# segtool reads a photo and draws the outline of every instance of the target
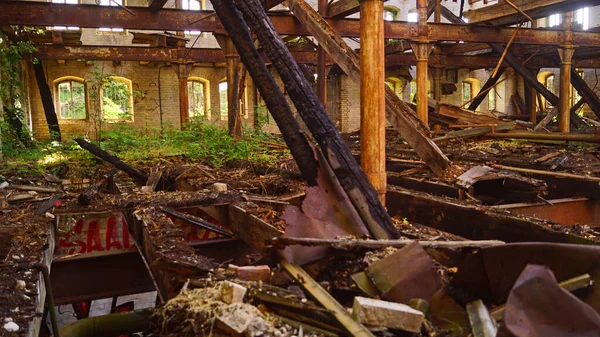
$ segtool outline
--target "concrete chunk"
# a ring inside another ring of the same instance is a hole
[[[353,317],[362,324],[381,327],[385,327],[412,332],[419,332],[424,319],[423,313],[408,306],[403,304],[361,297],[355,297],[353,307]]]
[[[235,303],[242,303],[247,290],[246,288],[238,284],[228,281],[224,281],[221,287],[221,300],[226,303],[230,304]]]

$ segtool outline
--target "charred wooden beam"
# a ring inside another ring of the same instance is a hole
[[[43,107],[46,120],[49,129],[50,137],[54,140],[61,141],[61,136],[60,127],[58,122],[58,118],[54,106],[54,102],[52,98],[52,93],[46,81],[46,78],[44,73],[43,64],[40,62],[33,62],[33,67],[36,79],[37,84],[42,102]]]
[[[137,16],[133,17],[128,13],[117,7],[90,5],[76,5],[22,1],[3,1],[0,13],[0,22],[7,25],[47,26],[60,25],[94,28],[102,27],[150,30],[198,30],[206,32],[224,33],[223,26],[213,11],[194,11],[167,9],[155,11],[145,7],[127,7]],[[435,41],[459,41],[479,43],[507,43],[514,34],[516,27],[498,27],[478,25],[465,25],[434,23],[428,23],[428,39]],[[513,44],[561,45],[564,41],[564,32],[559,30],[546,30],[522,28],[514,40]],[[312,34],[292,16],[277,14],[271,14],[272,23],[279,35],[288,35],[307,36]],[[386,21],[385,26],[385,38],[402,39],[418,37],[419,32],[417,24],[397,21]],[[360,20],[356,19],[328,19],[327,22],[343,37],[359,37]],[[572,44],[580,47],[600,45],[600,32],[574,31],[572,35]]]
[[[162,8],[166,3],[169,0],[148,0],[148,7],[154,10],[158,10]]]
[[[336,18],[341,18],[360,12],[360,0],[339,0],[330,4],[326,15],[322,15],[324,16]],[[385,0],[383,1],[389,1]]]
[[[81,138],[76,138],[75,141],[81,147],[86,150],[105,161],[111,164],[120,170],[126,173],[131,177],[140,183],[145,184],[148,179],[148,175],[142,171],[135,168],[122,162],[118,157],[110,154],[99,147],[93,144],[88,142]]]
[[[237,4],[259,39],[261,46],[265,49],[286,85],[286,88],[300,115],[318,143],[340,183],[373,236],[379,239],[386,238],[399,238],[399,233],[392,223],[390,217],[378,198],[377,193],[358,164],[353,157],[351,152],[315,95],[303,74],[275,30],[269,19],[257,0],[246,0]],[[218,2],[227,5],[228,0],[213,1],[213,5]],[[223,20],[223,15],[218,15]]]
[[[257,50],[248,28],[244,23],[241,14],[229,0],[214,0],[213,4],[217,14],[221,19],[231,38],[234,45],[254,82],[279,128],[283,137],[309,186],[317,186],[317,171],[319,166],[309,142],[301,131],[300,127],[291,110],[286,98],[279,88],[273,77],[261,58]]]
[[[575,89],[581,96],[582,98],[588,105],[597,117],[600,118],[600,99],[597,95],[588,85],[577,71],[576,67],[572,65],[571,70],[571,83]]]

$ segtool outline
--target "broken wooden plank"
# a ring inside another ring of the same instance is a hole
[[[559,133],[545,133],[541,132],[519,131],[508,131],[510,132],[490,134],[487,136],[491,138],[508,139],[518,139],[541,140],[572,142],[600,143],[600,136],[592,134]]]
[[[453,118],[464,124],[495,124],[500,123],[498,119],[489,115],[482,114],[467,110],[448,104],[438,102],[436,106],[435,113],[444,116]]]
[[[450,132],[443,136],[442,137],[434,138],[435,143],[456,139],[465,139],[472,138],[489,134],[498,131],[508,131],[514,129],[516,124],[515,122],[510,122],[508,123],[501,123],[495,126],[491,126],[475,127],[470,129]]]
[[[309,293],[324,307],[329,310],[331,310],[334,317],[346,330],[351,336],[358,337],[375,337],[368,329],[358,322],[353,319],[346,309],[338,302],[307,273],[299,266],[282,261],[281,266]]]
[[[274,227],[270,225],[253,215],[248,213],[243,209],[233,204],[229,206],[229,220],[227,227],[240,239],[261,253],[266,247],[266,242],[270,241],[274,238],[279,237],[284,234]]]
[[[350,150],[316,96],[304,74],[279,36],[269,18],[257,0],[236,1],[239,9],[243,12],[247,22],[253,29],[261,44],[285,83],[286,89],[298,112],[320,147],[324,155],[347,195],[374,237],[380,239],[398,238],[400,235],[396,227],[394,227],[388,214],[379,199],[376,191],[365,173],[354,159]]]
[[[274,247],[282,247],[290,245],[315,246],[330,246],[339,249],[351,250],[352,249],[380,249],[389,247],[402,248],[415,242],[425,248],[448,248],[452,249],[469,248],[479,248],[496,246],[506,244],[502,241],[493,240],[481,241],[426,241],[404,240],[357,240],[329,239],[301,238],[286,237],[278,237],[273,240]]]
[[[428,136],[428,128],[418,118],[415,112],[390,89],[386,87],[386,119],[399,131],[402,136],[436,175],[441,175],[450,162],[433,141]],[[346,74],[356,83],[360,84],[360,76],[359,57],[317,12],[303,0],[291,0],[287,2],[296,17],[309,31]]]
[[[468,314],[472,329],[473,337],[495,337],[497,333],[497,328],[488,311],[484,303],[480,300],[476,300],[467,304],[466,309]]]
[[[492,167],[502,170],[512,171],[522,173],[528,174],[532,174],[546,176],[550,176],[558,178],[566,178],[573,179],[582,180],[590,182],[600,182],[600,178],[589,176],[579,175],[559,172],[555,172],[539,170],[529,169],[499,165],[492,165]]]
[[[193,225],[195,225],[205,229],[219,234],[227,237],[231,237],[234,235],[225,229],[211,223],[199,217],[194,216],[186,213],[180,212],[171,208],[165,207],[164,206],[159,208],[164,212],[176,218],[184,221]]]
[[[6,189],[11,189],[25,191],[33,191],[41,193],[62,193],[63,191],[59,189],[55,188],[51,188],[39,186],[25,185],[9,185]]]

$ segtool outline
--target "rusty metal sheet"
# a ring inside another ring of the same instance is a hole
[[[504,322],[508,331],[516,337],[567,337],[600,336],[600,315],[592,308],[559,286],[551,270],[545,266],[535,265],[528,265],[518,278],[510,294],[506,305]]]
[[[452,283],[473,293],[476,297],[481,298],[485,301],[500,304],[505,302],[511,289],[524,268],[529,264],[544,265],[552,270],[559,282],[587,273],[600,261],[600,247],[583,245],[543,243],[516,243],[494,247],[484,248],[479,251],[467,254],[458,265],[458,273],[452,278]]]
[[[368,276],[382,293],[382,298],[386,300],[402,303],[406,303],[413,298],[420,298],[429,301],[434,293],[440,289],[442,285],[441,278],[437,271],[433,262],[426,252],[419,244],[415,242],[397,251],[391,255],[381,260],[375,262],[365,270]]]

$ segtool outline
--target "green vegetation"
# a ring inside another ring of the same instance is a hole
[[[260,162],[272,162],[279,156],[287,156],[287,151],[274,152],[266,149],[262,141],[280,142],[279,139],[255,130],[248,130],[243,140],[234,140],[225,129],[197,118],[181,130],[166,126],[161,134],[160,128],[135,129],[127,124],[112,124],[109,130],[102,130],[102,141],[96,143],[104,149],[116,155],[124,161],[138,167],[143,167],[146,163],[159,159],[185,160],[187,162],[201,162],[217,168],[231,160],[242,159]],[[24,175],[37,174],[50,171],[62,162],[68,163],[75,175],[89,176],[94,174],[104,163],[78,146],[74,141],[60,143],[54,142],[38,142],[29,148],[21,147],[13,148],[10,143],[3,142],[6,164],[0,174],[4,175],[8,172]],[[79,135],[69,135],[70,139]]]

